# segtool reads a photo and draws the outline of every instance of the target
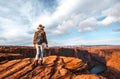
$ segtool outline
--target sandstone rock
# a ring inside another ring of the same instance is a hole
[[[85,49],[88,50],[89,54],[90,52],[91,54],[94,58],[94,59],[103,63],[106,64],[107,68],[108,69],[104,70],[106,71],[100,74],[101,75],[107,78],[108,79],[120,79],[120,74],[119,76],[120,72],[120,64],[119,66],[120,62],[119,63],[120,59],[120,46],[95,46],[97,47],[91,46],[93,47],[88,47],[86,48],[85,46],[84,51]],[[97,63],[92,63],[92,65],[95,64]]]
[[[84,64],[81,59],[70,57],[53,56],[52,56],[49,56],[44,58],[44,62],[42,66],[38,65],[35,69],[32,69],[30,65],[32,64],[33,59],[28,58],[20,59],[16,60],[18,61],[13,60],[8,62],[9,63],[5,63],[0,66],[3,68],[0,68],[0,79],[4,78],[11,79],[16,79],[14,78],[20,79],[18,78],[24,79],[22,78],[26,79],[30,78],[35,79],[69,79],[76,75],[76,73],[81,72],[82,74],[82,70],[85,70],[86,68],[85,62]],[[68,61],[65,60],[69,59],[68,60]],[[78,72],[75,72],[76,71]]]
[[[112,52],[112,55],[108,62],[107,63],[106,62],[107,66],[109,66],[119,71],[120,71],[120,61],[119,63],[120,59],[120,51],[115,51],[117,52]]]
[[[69,62],[66,63],[64,67],[64,68],[74,71],[79,71],[85,69],[87,65],[85,63],[84,64],[82,60],[75,58]]]
[[[44,63],[49,66],[53,66],[55,63],[53,62],[57,61],[57,56],[49,56],[49,58],[47,57],[45,58]]]
[[[107,79],[104,77],[96,75],[84,74],[83,75],[79,75],[74,78],[75,79]]]
[[[81,79],[89,77],[92,78],[92,76],[97,79],[105,77],[108,79],[120,79],[120,67],[119,63],[120,59],[120,46],[86,46],[74,48],[55,47],[52,47],[45,49],[45,54],[47,54],[45,58],[44,56],[44,66],[38,66],[34,69],[31,69],[30,66],[32,61],[35,56],[36,52],[35,48],[28,46],[0,46],[0,79],[4,78],[9,79],[49,79],[58,79],[56,78],[63,79],[72,79],[76,78],[74,77],[79,78],[80,76]],[[100,64],[98,63],[101,62],[107,65],[107,69],[103,72],[99,74],[101,76],[95,75],[91,75],[88,70],[93,67]],[[83,78],[81,78],[82,75]],[[83,77],[84,76],[86,77]],[[101,77],[102,76],[104,77]]]
[[[113,53],[112,51],[111,58],[106,62],[107,68],[107,70],[103,73],[102,74],[102,75],[107,77],[107,79],[120,79],[120,61],[119,63],[120,59],[120,52],[118,51],[114,51]]]

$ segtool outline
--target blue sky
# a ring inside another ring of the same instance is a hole
[[[76,45],[120,45],[120,0],[0,0],[0,45],[32,45],[32,43],[33,35],[36,30],[36,29],[39,24],[43,24],[45,26],[45,30],[47,35],[49,46],[55,46]]]

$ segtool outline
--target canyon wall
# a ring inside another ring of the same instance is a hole
[[[74,75],[71,78],[73,77],[77,79],[81,79],[85,77],[95,77],[99,79],[103,78],[112,79],[119,79],[120,77],[120,61],[120,47],[118,46],[85,46],[83,47],[66,48],[64,47],[55,47],[45,48],[45,52],[44,57],[47,58],[48,56],[48,62],[53,61],[51,60],[55,58],[53,57],[60,57],[60,61],[56,61],[59,62],[61,62],[61,58],[63,58],[64,61],[73,58],[75,58],[71,60],[74,60],[79,59],[78,61],[80,60],[85,64],[83,65],[88,64],[82,69],[85,71],[79,72],[74,72],[70,70],[68,70],[68,68],[65,68],[61,67],[66,74],[69,72],[69,74],[71,73]],[[6,71],[7,74],[7,70],[4,70],[4,66],[7,63],[9,63],[15,60],[17,61],[23,59],[28,59],[33,60],[35,56],[36,51],[35,48],[28,46],[0,46],[0,64],[3,65],[3,67],[0,72],[1,73],[4,71]],[[104,65],[108,68],[103,72],[99,73],[95,75],[96,74],[90,74],[89,70],[94,67],[102,64]],[[55,72],[57,76],[58,72],[56,69],[51,77],[51,78],[55,76],[56,78],[55,74]],[[51,69],[55,69],[52,67],[58,68],[60,67],[56,66],[50,67]],[[73,62],[72,63],[71,61],[70,66],[72,67]],[[34,71],[39,72],[34,69],[33,71],[29,72],[30,73]],[[68,67],[69,65],[69,64],[65,63],[67,66]],[[53,64],[54,65],[56,65],[54,61]],[[27,67],[26,64],[25,67]],[[78,68],[80,67],[78,66],[77,66]],[[13,70],[15,70],[14,67]],[[36,79],[38,77],[37,75]],[[26,73],[28,74],[27,71]],[[67,76],[66,79],[68,78]],[[9,74],[8,76],[10,76]],[[62,75],[61,77],[63,77]],[[70,57],[72,58],[69,58]],[[15,65],[15,62],[14,63]],[[63,65],[63,62],[62,63]],[[19,72],[20,74],[20,71]],[[25,74],[24,75],[25,77]]]

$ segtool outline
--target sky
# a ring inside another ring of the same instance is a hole
[[[49,46],[61,46],[82,45],[120,45],[120,0],[0,0],[0,45],[14,45],[21,46],[32,45],[33,35],[38,25],[41,24],[45,26],[45,29]]]

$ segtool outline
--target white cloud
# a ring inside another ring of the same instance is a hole
[[[47,34],[53,35],[70,34],[71,31],[70,30],[74,28],[77,28],[77,31],[82,32],[87,32],[96,30],[98,27],[99,23],[104,25],[108,25],[114,23],[118,21],[120,21],[120,13],[119,15],[120,10],[119,5],[120,5],[119,0],[53,0],[50,2],[46,2],[46,0],[14,0],[16,1],[8,0],[2,0],[4,1],[0,1],[0,31],[1,35],[0,36],[0,44],[11,44],[15,43],[16,45],[19,44],[25,44],[25,42],[30,43],[32,39],[33,33],[36,29],[37,25],[41,23],[42,24],[46,26],[45,31],[46,29]],[[100,16],[106,16],[106,18],[102,21],[97,21],[98,17],[102,17]],[[14,42],[13,40],[14,38]],[[2,39],[2,43],[1,41]]]
[[[55,29],[53,29],[53,31],[56,29],[57,33],[59,31],[61,31],[61,28],[63,31],[63,27],[65,31],[65,28],[70,27],[67,25],[71,25],[70,26],[74,24],[72,24],[73,20],[71,21],[70,22],[71,18],[71,15],[75,14],[71,12],[75,12],[74,11],[78,5],[79,3],[80,5],[79,1],[80,2],[79,0],[70,0],[72,1],[66,0],[61,0],[60,2],[59,0],[59,5],[60,6],[56,7],[56,9],[53,13],[49,15],[49,14],[40,15],[40,16],[37,21],[37,23],[40,23],[45,24],[48,29],[50,28],[55,28]],[[53,34],[52,30],[51,32]],[[60,32],[58,33],[62,34]]]
[[[97,20],[96,19],[92,17],[93,18],[88,18],[85,20],[81,22],[80,23],[78,28],[79,30],[79,32],[87,32],[95,30],[97,27]]]
[[[53,14],[49,16],[48,14],[48,18],[47,16],[46,21],[42,19],[38,22],[42,22],[44,25],[44,23],[48,25],[50,27],[47,30],[53,35],[67,34],[69,33],[69,29],[76,28],[78,26],[79,26],[78,29],[79,27],[78,31],[81,32],[87,32],[92,31],[96,29],[98,24],[101,24],[96,20],[98,16],[104,16],[102,15],[101,15],[101,11],[106,9],[113,5],[114,4],[111,4],[116,2],[116,0],[115,1],[107,0],[96,1],[96,0],[91,1],[91,0],[86,1],[80,0],[70,0],[72,1],[66,0],[67,1],[61,0],[58,7],[57,7],[55,12],[53,12]],[[93,21],[87,22],[85,21],[90,18],[93,17],[94,17],[94,23]],[[69,27],[69,24],[73,25],[71,26],[73,27]],[[44,16],[43,18],[45,18]],[[71,22],[68,22],[69,21]]]
[[[71,20],[68,20],[64,21],[53,30],[50,32],[54,35],[69,34],[67,33],[69,33],[69,29],[73,28],[74,27],[75,27],[74,21],[70,19]]]
[[[118,20],[116,18],[112,16],[109,16],[107,17],[102,21],[101,20],[101,24],[105,25],[106,26],[110,25]]]
[[[69,45],[67,46],[72,45],[120,45],[119,40],[120,42],[120,38],[112,38],[108,39],[110,38],[106,39],[92,40],[80,38],[78,37],[74,37],[76,38],[72,38],[64,40],[55,40],[49,41],[53,44],[50,46],[64,46]]]
[[[106,26],[114,23],[118,21],[120,22],[120,12],[119,14],[120,10],[120,2],[117,3],[113,6],[112,6],[109,8],[103,11],[103,13],[106,17],[101,23],[101,24],[106,25]]]

